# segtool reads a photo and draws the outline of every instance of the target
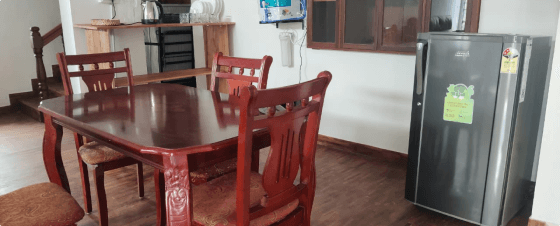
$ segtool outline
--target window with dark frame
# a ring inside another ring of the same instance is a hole
[[[469,32],[474,33],[478,32],[478,25],[481,0],[308,0],[308,48],[323,49],[379,52],[413,54],[415,49],[417,33],[424,32]]]

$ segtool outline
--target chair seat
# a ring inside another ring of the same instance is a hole
[[[211,226],[231,226],[236,224],[236,173],[230,173],[211,181],[197,186],[193,186],[193,195],[194,221],[200,225]],[[272,224],[281,220],[297,208],[300,201],[296,199],[287,205],[277,210],[250,222],[250,226],[267,226]],[[266,193],[262,185],[262,175],[252,172],[250,186],[250,207],[254,207],[260,204],[261,200]]]
[[[18,226],[22,225],[37,226],[43,226],[51,225],[55,226],[62,225],[71,225],[81,220],[84,216],[83,210],[68,192],[58,185],[53,183],[43,183],[26,187],[7,194],[0,197],[0,225],[5,226]]]
[[[208,182],[210,180],[217,178],[226,174],[231,173],[236,171],[237,157],[232,159],[228,160],[208,166],[199,169],[190,173],[191,178],[191,182],[196,185],[200,185],[200,184]]]
[[[86,144],[80,147],[79,151],[78,151],[84,162],[90,165],[98,165],[98,164],[126,158],[126,156],[117,151],[93,141]]]

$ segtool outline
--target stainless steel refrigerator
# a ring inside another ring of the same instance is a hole
[[[533,167],[538,157],[537,144],[542,133],[545,92],[548,82],[552,43],[551,37],[535,37],[520,35],[445,33],[422,33],[418,36],[409,146],[409,154],[405,198],[417,205],[472,223],[491,226],[504,225],[526,204],[531,193]]]

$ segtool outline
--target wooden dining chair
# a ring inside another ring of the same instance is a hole
[[[201,185],[193,186],[193,205],[194,225],[235,225],[239,226],[260,225],[310,225],[310,216],[316,188],[316,180],[315,157],[318,133],[325,93],[332,76],[328,71],[320,73],[317,79],[296,85],[268,90],[258,90],[253,86],[241,88],[240,96],[241,100],[240,109],[237,172],[228,174]],[[251,170],[253,146],[252,142],[253,130],[267,129],[271,136],[271,148],[262,175]],[[276,105],[286,104],[286,111],[276,111]],[[264,107],[270,108],[267,114],[260,114],[257,110]],[[293,185],[299,170],[300,174],[299,184]],[[294,101],[301,101],[301,105],[293,106]]]
[[[218,52],[214,55],[212,71],[210,91],[219,91],[219,87],[222,86],[227,85],[229,94],[238,96],[241,88],[250,86],[255,82],[257,89],[266,89],[269,70],[273,60],[272,56],[265,56],[261,59],[254,59],[242,58],[223,56],[223,53]],[[219,78],[226,80],[227,84],[219,84]],[[238,74],[233,73],[233,69],[239,69]],[[249,75],[244,75],[245,70],[249,70]],[[255,76],[257,70],[259,70],[258,76]]]
[[[249,86],[256,83],[258,89],[266,89],[269,70],[273,60],[272,56],[265,56],[261,59],[253,59],[223,56],[223,53],[217,52],[214,56],[212,69],[212,73],[210,90],[216,92],[227,89],[229,94],[238,96],[241,88]],[[212,153],[202,153],[193,155],[191,159],[196,160],[205,160],[205,164],[199,164],[199,168],[195,169],[190,173],[191,183],[197,185],[202,184],[226,174],[234,172],[236,169],[237,160],[236,155],[231,155],[230,148]],[[157,210],[157,218],[163,220],[156,223],[158,225],[165,225],[165,204],[161,201],[165,200],[164,183],[164,176],[161,170],[155,169],[154,173],[156,196],[157,196],[156,203],[159,206]],[[258,171],[258,165],[259,153],[257,149],[254,158],[255,160],[253,164],[255,171]],[[232,74],[234,69],[239,69],[238,74]],[[227,82],[220,84],[220,80]],[[248,71],[249,75],[243,75]]]
[[[220,78],[225,81],[230,95],[238,96],[240,89],[255,84],[258,89],[266,89],[269,71],[271,65],[273,60],[272,56],[265,56],[261,59],[255,59],[232,57],[224,56],[220,51],[214,55],[210,90],[217,92],[221,86],[225,85],[219,83]],[[222,158],[218,159],[217,163],[207,165],[191,172],[191,182],[195,184],[201,184],[218,177],[235,171],[237,159],[233,156],[222,155]],[[238,74],[233,74],[233,69],[238,69]],[[255,156],[257,165],[258,167],[258,156]],[[246,71],[250,75],[245,75]],[[258,155],[258,151],[255,151],[256,155]]]
[[[70,194],[59,185],[52,183],[41,183],[22,188],[7,194],[0,196],[0,225],[5,226],[17,226],[21,225],[36,226],[63,226],[74,225],[84,217],[84,211]]]
[[[110,90],[114,88],[113,81],[116,73],[126,73],[129,87],[133,88],[133,75],[131,66],[130,51],[125,48],[124,51],[107,53],[78,55],[67,56],[63,53],[58,53],[57,57],[60,67],[65,93],[67,95],[73,95],[73,91],[70,78],[74,77],[81,77],[87,86],[90,92],[97,91]],[[80,163],[80,171],[82,178],[85,211],[89,214],[92,210],[92,206],[90,189],[87,165],[94,166],[93,174],[97,193],[100,225],[108,225],[107,200],[104,185],[104,172],[115,169],[135,164],[137,165],[137,174],[138,192],[140,197],[144,196],[143,168],[142,163],[124,155],[117,151],[93,141],[84,143],[84,139],[79,133],[74,133],[76,147],[78,152],[78,160]],[[74,72],[69,72],[67,67],[71,65],[78,65],[80,71]],[[115,67],[115,62],[125,61],[125,67]],[[89,64],[91,70],[85,71],[83,66]]]

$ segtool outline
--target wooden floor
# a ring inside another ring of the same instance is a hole
[[[346,146],[320,141],[316,158],[317,172],[317,189],[312,216],[312,225],[347,225],[351,226],[362,225],[394,225],[398,226],[427,225],[472,225],[440,214],[416,207],[404,199],[404,187],[406,171],[406,156],[389,152],[371,152],[366,155],[349,152]],[[22,114],[0,115],[0,195],[7,193],[28,185],[48,181],[42,159],[41,147],[44,129],[43,125]],[[105,178],[109,212],[109,224],[114,225],[155,225],[156,219],[155,193],[151,166],[145,166],[144,172],[145,188],[145,197],[141,199],[137,197],[135,170],[134,166],[108,171]],[[67,171],[73,196],[83,205],[77,158],[72,133],[65,129],[62,144],[63,160]],[[93,213],[87,215],[77,225],[97,225],[97,202],[93,202]],[[527,219],[530,214],[530,206],[516,218],[508,226],[527,225]],[[92,187],[93,199],[95,191]],[[266,158],[264,152],[261,157]]]

